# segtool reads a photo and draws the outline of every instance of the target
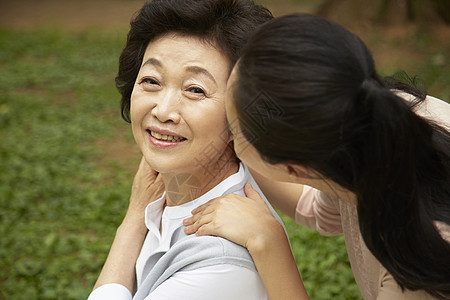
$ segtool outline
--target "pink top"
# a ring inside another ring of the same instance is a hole
[[[356,205],[308,186],[304,186],[302,195],[297,205],[295,219],[298,224],[317,230],[324,235],[335,235],[343,233],[345,237],[345,241],[349,259],[356,282],[364,299],[395,300],[406,299],[410,300],[425,299],[433,299],[430,295],[423,291],[411,291],[406,289],[404,293],[393,278],[371,253],[367,248],[360,233]],[[433,97],[427,97],[426,101],[418,107],[416,113],[437,122],[450,130],[450,104]],[[443,237],[450,242],[450,226],[443,223],[436,223]],[[405,94],[401,94],[406,99],[411,96]]]

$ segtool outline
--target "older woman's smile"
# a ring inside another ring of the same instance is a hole
[[[149,131],[152,137],[153,137],[159,140],[163,141],[178,142],[176,143],[183,141],[187,139],[177,136],[162,134],[153,131]]]
[[[156,147],[159,148],[172,148],[180,145],[184,142],[188,140],[187,139],[177,134],[167,130],[153,129],[152,127],[151,129],[147,129],[148,136],[151,144]]]

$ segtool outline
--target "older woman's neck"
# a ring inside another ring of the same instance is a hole
[[[226,178],[239,171],[239,165],[234,158],[220,168],[215,168],[214,166],[210,166],[206,169],[202,167],[199,167],[187,173],[177,173],[161,174],[165,185],[166,193],[166,206],[177,206],[191,201],[201,196],[213,188]]]

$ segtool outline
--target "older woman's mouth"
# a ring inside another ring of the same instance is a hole
[[[176,136],[161,134],[160,134],[156,132],[151,131],[151,135],[155,138],[162,141],[177,142],[179,142],[185,140],[185,138],[180,137]]]
[[[162,141],[175,143],[177,142],[181,142],[187,139],[182,137],[166,134],[162,134],[157,132],[148,130],[151,136],[158,140]]]

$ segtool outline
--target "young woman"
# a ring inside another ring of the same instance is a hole
[[[450,298],[450,105],[397,82],[383,80],[377,75],[370,52],[359,38],[336,23],[312,15],[296,14],[275,19],[262,26],[249,40],[229,80],[227,100],[227,116],[235,141],[235,150],[238,156],[250,169],[271,203],[301,224],[316,229],[323,234],[344,234],[350,262],[357,283],[364,299],[403,299]],[[265,283],[276,282],[279,277],[293,271],[289,268],[276,268],[277,260],[292,253],[276,247],[285,239],[277,231],[267,209],[256,192],[249,188],[246,197],[230,195],[211,201],[193,211],[194,217],[185,220],[185,232],[223,236],[248,248]],[[287,299],[273,286],[265,286],[274,299]],[[289,297],[296,297],[297,293],[293,288]],[[298,277],[293,276],[291,280],[293,287]]]
[[[232,147],[232,137],[227,127],[225,108],[226,84],[231,70],[248,35],[259,25],[271,19],[271,13],[250,1],[206,0],[164,0],[146,3],[132,23],[126,46],[121,55],[117,85],[122,95],[122,116],[131,123],[134,137],[144,157],[134,182],[128,212],[118,230],[108,257],[89,299],[133,299],[137,300],[180,299],[268,299],[263,283],[247,250],[243,247],[222,238],[189,236],[183,232],[182,219],[191,216],[191,210],[211,199],[230,193],[244,195],[244,184],[255,183],[244,165],[237,160]],[[272,209],[273,216],[285,235],[281,222]],[[282,246],[289,251],[289,245],[286,241]]]

